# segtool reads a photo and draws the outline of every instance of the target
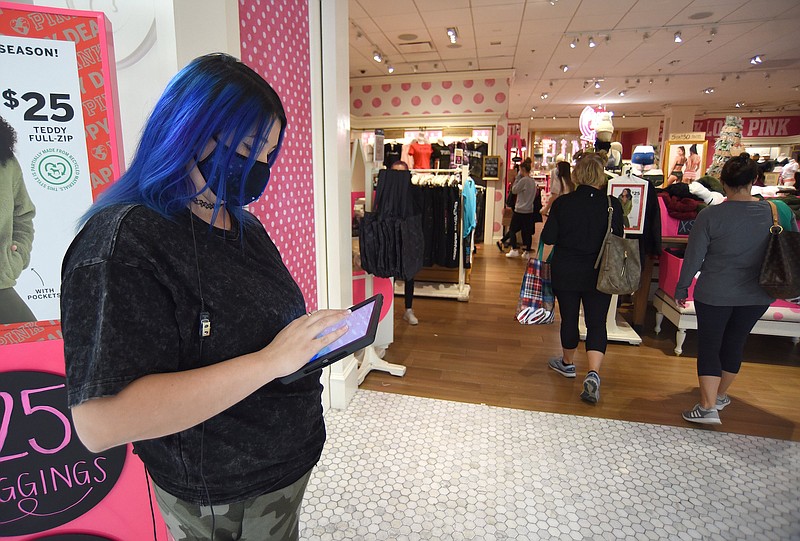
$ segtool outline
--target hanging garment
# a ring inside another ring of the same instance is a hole
[[[414,159],[414,169],[431,169],[431,157],[433,150],[431,145],[426,143],[420,143],[416,141],[411,143],[408,153]]]
[[[401,160],[403,145],[399,143],[385,143],[384,146],[384,159],[383,163],[386,168],[390,168],[395,162]]]
[[[472,178],[468,178],[465,182],[462,190],[464,207],[463,214],[463,222],[462,237],[467,238],[475,228],[477,220],[476,208],[477,204],[477,191],[475,182]]]
[[[411,176],[409,171],[381,170],[378,176],[378,185],[374,211],[366,212],[361,224],[359,237],[362,268],[375,276],[401,278],[405,280],[411,279],[422,267],[424,240],[422,228],[422,217],[415,207],[412,192]]]
[[[448,146],[437,143],[432,143],[431,146],[433,151],[431,157],[432,168],[443,169],[449,169],[451,164],[451,152]]]

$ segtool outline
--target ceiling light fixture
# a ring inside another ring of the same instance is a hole
[[[721,82],[725,82],[727,78],[727,75],[725,74],[724,73],[721,77]]]
[[[567,72],[569,70],[569,66],[565,64],[563,65],[561,65],[560,68],[563,72]]]
[[[383,61],[383,57],[381,53],[379,51],[375,50],[373,53],[373,58],[376,62],[380,63]]]
[[[750,59],[750,63],[754,65],[760,64],[764,61],[764,56],[760,54],[756,55]]]
[[[711,28],[710,33],[710,35],[712,38],[716,36],[718,32],[718,29],[716,28]]]
[[[454,44],[457,42],[458,37],[458,33],[456,28],[454,27],[449,27],[451,28],[447,28],[447,34],[451,43]]]
[[[575,49],[579,40],[579,38],[575,38],[569,43],[570,48]]]
[[[626,94],[627,93],[623,90],[618,93],[618,94],[620,97],[624,97]]]
[[[705,88],[702,92],[706,94],[709,94],[714,93],[715,89],[712,87],[707,87],[709,88]]]
[[[418,65],[416,64],[414,65],[413,66],[413,72],[416,73],[418,72]]]
[[[649,81],[649,83],[651,86],[654,82],[655,81],[651,78]]]
[[[556,120],[557,117],[554,115],[552,116],[552,120]]]
[[[540,99],[544,100],[548,98],[549,96],[547,92],[541,94]]]
[[[557,1],[559,0],[550,0],[549,2],[551,6],[555,6]]]
[[[394,67],[391,65],[387,65],[387,70],[389,74],[392,74],[394,71]]]
[[[531,109],[532,112],[535,112],[536,110],[535,106],[534,108],[533,106]]]
[[[599,87],[601,86],[599,81],[595,81],[594,83],[594,87],[597,89],[601,88]]]
[[[744,106],[746,104],[743,102],[736,102],[735,105],[736,108],[740,108]]]
[[[681,33],[682,32],[678,31],[674,33],[674,42],[677,43],[682,43],[683,39],[682,41]]]
[[[643,41],[648,41],[651,36],[649,32],[644,32],[643,37]]]
[[[591,48],[595,48],[596,46],[596,44],[592,37],[590,35],[588,42],[588,46]]]

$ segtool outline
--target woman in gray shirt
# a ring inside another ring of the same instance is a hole
[[[710,207],[699,213],[691,232],[679,280],[676,286],[675,299],[679,306],[685,307],[689,287],[697,271],[701,272],[694,290],[694,303],[698,327],[698,358],[697,363],[701,400],[693,409],[682,413],[686,421],[704,424],[720,424],[719,411],[731,403],[727,391],[740,369],[745,342],[752,328],[774,300],[759,285],[758,280],[772,225],[772,213],[768,203],[751,196],[751,189],[758,172],[756,164],[747,157],[732,157],[722,168],[721,178],[728,200],[720,205]]]

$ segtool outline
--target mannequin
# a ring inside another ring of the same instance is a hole
[[[431,169],[431,158],[433,151],[433,149],[425,133],[420,131],[417,136],[410,146],[408,154],[414,160],[414,169]]]

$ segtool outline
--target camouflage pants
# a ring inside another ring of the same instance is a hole
[[[171,495],[154,485],[154,492],[163,517],[170,532],[175,541],[297,541],[299,532],[299,511],[305,489],[311,474],[311,470],[300,479],[286,488],[237,503],[213,506],[215,527],[212,539],[212,518],[211,507],[188,503]]]

